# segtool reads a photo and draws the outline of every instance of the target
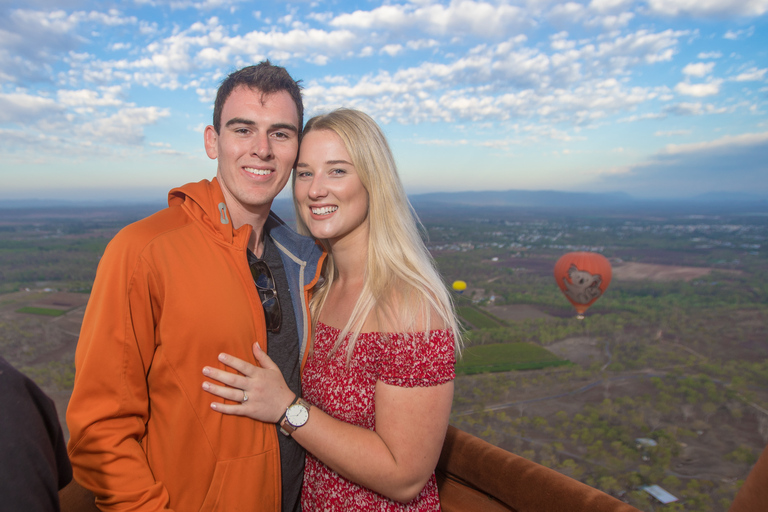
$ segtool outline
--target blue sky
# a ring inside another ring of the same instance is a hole
[[[710,192],[746,192],[768,195],[768,0],[622,0],[548,1],[471,0],[246,2],[241,0],[9,1],[0,4],[0,199],[159,199],[173,186],[214,176],[216,164],[204,154],[202,132],[210,122],[215,91],[222,78],[234,69],[269,58],[303,81],[307,116],[342,106],[358,108],[372,115],[388,134],[408,193],[471,190],[625,191],[639,197],[683,197]]]

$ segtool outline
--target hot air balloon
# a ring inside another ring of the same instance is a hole
[[[605,257],[597,253],[587,252],[572,252],[564,255],[557,261],[554,267],[554,276],[557,284],[565,296],[572,304],[578,313],[577,318],[582,319],[585,312],[607,289],[612,277],[611,265]]]
[[[461,280],[458,280],[453,282],[452,286],[453,290],[460,294],[467,288],[467,283]]]

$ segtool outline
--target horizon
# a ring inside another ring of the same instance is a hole
[[[745,2],[714,0],[700,5],[688,0],[451,0],[371,1],[360,8],[356,2],[305,1],[253,7],[241,0],[132,0],[105,2],[90,0],[10,0],[0,8],[0,169],[3,177],[0,199],[53,200],[65,194],[77,201],[164,197],[171,188],[215,176],[216,166],[204,153],[202,131],[210,120],[217,84],[231,71],[267,58],[304,83],[305,118],[342,106],[363,109],[381,125],[390,142],[408,195],[473,190],[511,190],[622,193],[641,198],[674,200],[718,192],[768,195],[768,0]]]
[[[443,200],[450,199],[457,206],[481,206],[550,207],[549,201],[556,197],[560,202],[565,197],[577,201],[577,205],[584,206],[579,200],[586,198],[595,198],[595,208],[616,207],[616,203],[606,203],[612,200],[620,200],[625,202],[625,206],[646,205],[680,206],[709,204],[716,206],[735,201],[743,201],[747,207],[760,206],[768,206],[768,194],[746,192],[722,193],[709,192],[695,195],[662,198],[637,196],[630,193],[619,191],[598,192],[568,191],[549,189],[533,190],[510,189],[506,190],[475,190],[411,193],[406,194],[415,205],[434,204],[443,204]],[[167,207],[167,191],[161,194],[126,194],[124,190],[113,190],[113,194],[102,191],[97,197],[87,194],[74,198],[50,197],[34,197],[0,198],[0,209],[20,208],[27,209],[40,209],[62,207],[84,208],[110,206],[138,206],[155,205],[161,208]],[[484,200],[488,194],[525,196],[528,201],[538,201],[538,204],[527,203],[518,205],[513,202],[489,204],[485,202],[477,203],[479,196]],[[273,201],[281,206],[293,203],[287,186]],[[466,200],[455,201],[455,196],[466,195]],[[574,204],[560,203],[563,208],[573,208]]]

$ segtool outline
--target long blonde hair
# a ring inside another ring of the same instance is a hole
[[[445,329],[453,332],[457,357],[463,344],[451,297],[436,268],[432,258],[419,234],[417,216],[407,197],[399,177],[393,155],[385,136],[374,120],[363,112],[343,108],[310,119],[304,129],[304,135],[314,130],[328,130],[337,134],[343,142],[361,181],[369,196],[368,212],[369,230],[368,249],[364,285],[350,318],[341,333],[333,350],[337,350],[348,333],[352,333],[347,349],[347,358],[351,357],[355,343],[369,315],[375,314],[378,326],[394,326],[402,332],[430,332],[430,319],[435,315]],[[323,274],[325,282],[316,289],[310,304],[310,311],[316,323],[337,272],[329,245],[325,240],[320,240],[328,252]],[[298,232],[311,236],[309,229],[302,219],[299,206],[294,195]],[[295,186],[296,172],[292,180]]]

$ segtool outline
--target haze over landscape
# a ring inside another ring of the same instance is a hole
[[[385,127],[409,194],[474,190],[549,190],[575,192],[623,192],[639,198],[681,198],[716,193],[750,193],[754,199],[768,197],[767,49],[766,0],[692,2],[688,0],[597,0],[577,2],[480,0],[364,2],[299,1],[267,4],[232,0],[143,0],[125,1],[61,0],[9,1],[0,5],[0,199],[113,199],[162,201],[169,187],[214,176],[216,165],[203,154],[202,130],[210,121],[214,93],[223,76],[236,68],[268,58],[302,79],[308,116],[344,105],[365,110]]]

